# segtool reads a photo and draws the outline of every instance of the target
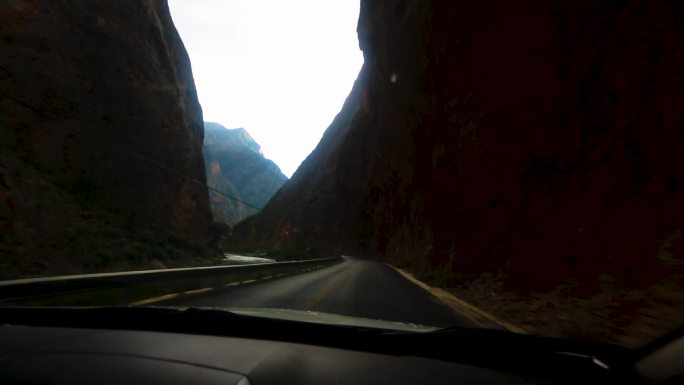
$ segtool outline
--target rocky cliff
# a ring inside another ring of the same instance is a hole
[[[604,283],[632,288],[636,296],[615,298],[614,308],[634,310],[635,302],[651,296],[652,309],[684,303],[680,289],[684,254],[682,235],[684,212],[684,108],[684,39],[680,28],[684,5],[662,0],[649,2],[503,1],[474,2],[458,1],[362,1],[358,35],[366,62],[348,99],[316,149],[261,213],[241,223],[235,231],[240,244],[267,248],[284,253],[360,253],[445,277],[442,283],[453,286],[490,272],[501,278],[510,292],[548,292],[558,284],[579,285],[573,296],[594,298]],[[668,281],[669,289],[650,291],[654,284]],[[646,323],[659,317],[646,314]],[[608,322],[613,313],[596,322]],[[681,319],[681,312],[669,319]]]
[[[159,266],[176,266],[202,262],[208,251],[211,217],[202,158],[203,120],[194,85],[188,56],[172,22],[166,2],[161,0],[118,1],[74,3],[60,0],[18,0],[5,2],[0,7],[0,207],[0,277],[97,271]]]
[[[215,218],[228,224],[233,225],[248,216],[258,212],[257,208],[264,207],[269,200],[287,179],[276,164],[263,156],[260,146],[244,128],[228,129],[217,123],[205,122],[204,151],[204,156],[208,185],[225,194],[210,190],[210,202]]]

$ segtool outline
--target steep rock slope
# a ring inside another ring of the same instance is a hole
[[[242,222],[235,230],[235,244],[244,247],[266,247],[278,252],[273,255],[302,254],[318,255],[337,252],[360,253],[370,256],[386,256],[385,250],[390,243],[402,244],[401,254],[417,258],[427,258],[426,249],[431,243],[430,229],[422,227],[431,219],[420,217],[425,197],[412,192],[414,175],[422,166],[412,163],[419,151],[414,142],[414,131],[423,132],[425,127],[418,127],[423,117],[430,114],[430,95],[426,95],[426,67],[429,55],[428,38],[431,14],[431,2],[362,2],[358,31],[360,44],[364,52],[365,63],[343,107],[314,150],[261,213]],[[403,239],[389,240],[393,233],[412,226],[420,230]],[[412,208],[412,212],[402,211],[407,206]]]
[[[358,253],[409,266],[444,271],[450,285],[482,273],[498,273],[512,291],[547,291],[559,283],[582,283],[574,295],[591,298],[605,282],[635,289],[634,296],[617,298],[611,306],[621,310],[637,308],[630,298],[651,298],[652,308],[682,309],[683,226],[684,140],[684,42],[681,31],[684,5],[664,0],[643,3],[633,1],[580,3],[573,1],[362,1],[358,32],[366,63],[346,103],[316,149],[261,213],[241,223],[235,231],[238,244],[288,253]],[[671,288],[655,293],[648,287],[667,281]],[[611,318],[629,324],[622,314],[608,314],[599,323]],[[652,314],[643,317],[656,324],[659,316]],[[681,311],[664,322],[682,318]]]
[[[263,207],[287,179],[276,164],[262,155],[260,146],[244,128],[228,129],[217,123],[205,122],[204,157],[208,184],[215,189],[238,199],[232,199],[214,191],[210,191],[210,200],[214,217],[228,224],[232,225],[257,212],[256,208]]]
[[[184,265],[201,262],[208,252],[211,219],[201,149],[203,137],[202,112],[197,99],[188,56],[174,27],[165,1],[151,0],[72,3],[60,0],[24,0],[5,2],[0,8],[0,209],[0,277],[97,271],[168,265]]]

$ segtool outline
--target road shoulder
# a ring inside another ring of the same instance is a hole
[[[475,324],[484,328],[491,328],[502,329],[518,333],[527,333],[524,329],[505,321],[501,320],[494,316],[456,297],[443,289],[432,287],[417,279],[412,274],[388,264],[392,268],[405,278],[431,294],[443,303]]]

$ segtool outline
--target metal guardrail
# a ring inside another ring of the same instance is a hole
[[[0,281],[0,305],[70,306],[89,305],[127,305],[142,299],[168,294],[209,288],[216,289],[236,284],[291,275],[328,266],[342,261],[341,257],[308,260],[242,265],[217,266],[124,272],[23,279],[8,281]]]

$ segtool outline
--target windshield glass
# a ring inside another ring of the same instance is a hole
[[[63,1],[11,0],[0,3],[0,306],[153,306],[222,308],[253,316],[424,332],[446,327],[486,328],[639,347],[680,326],[684,317],[684,211],[684,109],[684,41],[675,2],[588,5],[532,1],[471,4],[427,0],[325,1],[302,0],[89,2],[77,8]]]

